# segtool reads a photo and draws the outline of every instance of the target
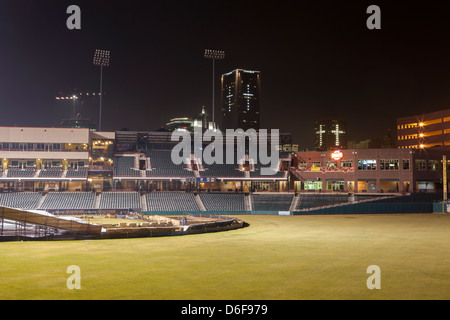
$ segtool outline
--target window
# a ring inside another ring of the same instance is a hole
[[[419,171],[426,171],[426,160],[422,159],[416,159],[415,162],[415,169]]]
[[[301,169],[305,169],[307,166],[307,162],[305,161],[299,161],[298,164],[298,168]]]
[[[358,160],[358,170],[376,170],[376,160],[370,159],[366,160]]]
[[[410,168],[410,160],[408,159],[403,159],[403,170],[409,170]]]
[[[322,188],[322,181],[304,181],[304,190],[321,190]]]
[[[337,161],[327,161],[326,163],[326,167],[331,169],[339,167],[337,165]]]
[[[380,162],[380,170],[398,170],[398,162],[400,162],[396,159],[381,159]]]
[[[439,161],[437,160],[429,160],[428,163],[428,169],[431,171],[438,171],[439,169]]]
[[[344,190],[344,186],[345,184],[344,180],[331,180],[326,182],[326,190],[337,191],[342,191]]]
[[[51,163],[51,167],[61,167],[61,161],[59,160],[55,160],[57,161],[52,161]]]
[[[352,168],[353,164],[352,165],[352,160],[341,160],[340,164],[341,168]]]
[[[311,163],[311,167],[321,167],[321,162],[319,161],[312,161]]]

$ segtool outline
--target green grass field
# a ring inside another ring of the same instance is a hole
[[[250,223],[250,227],[225,232],[173,237],[89,241],[11,242],[0,243],[0,299],[195,299],[280,299],[284,300],[299,299],[450,299],[450,215],[426,214],[394,214],[388,215],[292,216],[239,216]],[[378,265],[381,270],[381,289],[368,290],[366,268],[371,265]],[[66,273],[68,265],[78,265],[81,271],[81,289],[69,290],[65,283],[70,274]]]

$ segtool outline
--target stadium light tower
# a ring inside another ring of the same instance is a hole
[[[93,63],[95,66],[99,66],[100,68],[100,98],[99,119],[99,125],[98,131],[102,131],[102,98],[103,94],[102,85],[102,78],[103,68],[109,66],[110,56],[110,51],[106,50],[96,49],[94,56]]]
[[[215,117],[214,119],[215,113],[215,64],[215,60],[223,60],[225,57],[225,53],[224,51],[216,50],[205,49],[204,57],[207,59],[211,59],[212,61],[213,66],[212,77],[212,115],[213,131],[215,128]]]

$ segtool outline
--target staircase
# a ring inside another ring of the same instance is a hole
[[[37,204],[36,209],[40,209],[43,203],[48,195],[48,193],[44,193],[40,198]]]
[[[301,197],[297,194],[295,194],[293,198],[290,206],[289,211],[295,211],[295,207],[296,208],[300,198]]]
[[[203,203],[199,195],[200,194],[195,194],[195,197],[194,195],[197,204],[198,204],[199,207],[201,211],[206,211],[206,208]]]

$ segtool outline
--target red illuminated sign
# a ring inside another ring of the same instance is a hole
[[[331,156],[333,160],[338,161],[342,159],[343,155],[341,151],[339,150],[337,150],[333,152]]]

